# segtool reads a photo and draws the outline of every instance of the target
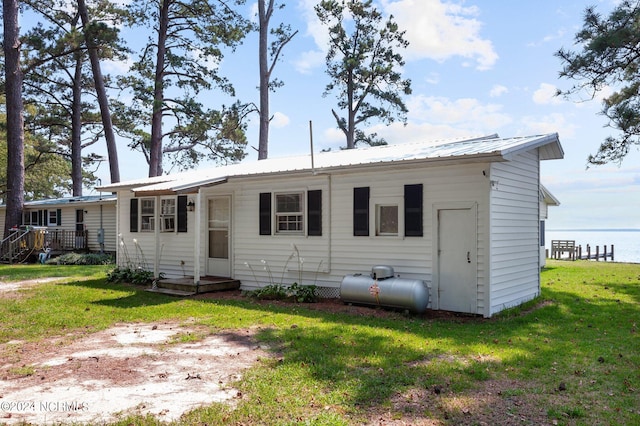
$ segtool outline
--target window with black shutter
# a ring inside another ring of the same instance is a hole
[[[177,232],[187,232],[187,196],[177,196]]]
[[[259,235],[271,235],[271,193],[260,193],[259,198]]]
[[[308,236],[322,236],[322,190],[311,190],[307,192],[308,223],[307,228],[307,231]]]
[[[133,197],[130,201],[130,232],[138,232],[138,199]]]
[[[404,185],[404,212],[405,236],[411,237],[412,236],[423,237],[423,184]]]
[[[354,189],[353,208],[353,236],[369,236],[369,207],[370,187],[359,187]]]

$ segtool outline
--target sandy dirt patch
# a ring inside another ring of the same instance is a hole
[[[265,348],[260,348],[253,339],[253,331],[245,330],[207,335],[206,329],[170,323],[151,324],[121,324],[67,344],[61,339],[35,343],[9,342],[0,346],[0,423],[13,424],[23,422],[40,424],[84,422],[92,424],[113,421],[129,414],[151,414],[164,421],[176,420],[185,412],[213,402],[233,402],[239,393],[228,384],[240,378],[243,370],[249,367],[261,357],[268,356]],[[178,344],[189,333],[198,335],[196,340]]]
[[[42,278],[30,280],[23,281],[9,282],[0,282],[0,293],[14,292],[18,290],[33,287],[43,283],[46,283],[66,279],[63,277],[50,277],[46,278]]]

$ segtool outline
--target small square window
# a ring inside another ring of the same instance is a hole
[[[398,205],[376,205],[376,235],[385,236],[398,236]]]

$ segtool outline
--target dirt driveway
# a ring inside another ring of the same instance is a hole
[[[232,333],[211,334],[208,329],[185,323],[164,322],[148,324],[119,324],[109,329],[80,338],[69,336],[37,342],[12,341],[0,345],[0,423],[15,424],[23,422],[38,424],[68,422],[99,423],[112,421],[132,413],[152,414],[165,421],[176,420],[184,413],[197,407],[219,401],[233,403],[239,392],[228,385],[239,378],[243,371],[262,357],[269,356],[266,348],[260,348],[253,338],[253,330],[236,330]],[[33,282],[1,284],[0,298],[16,296],[15,291],[24,286],[38,284]]]

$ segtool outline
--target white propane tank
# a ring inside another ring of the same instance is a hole
[[[359,274],[347,275],[343,278],[340,289],[340,296],[343,302],[350,303],[373,305],[395,308],[406,309],[416,313],[423,313],[427,308],[429,297],[429,290],[427,284],[423,281],[415,279],[406,279],[395,277],[380,279],[375,279],[371,277]]]

